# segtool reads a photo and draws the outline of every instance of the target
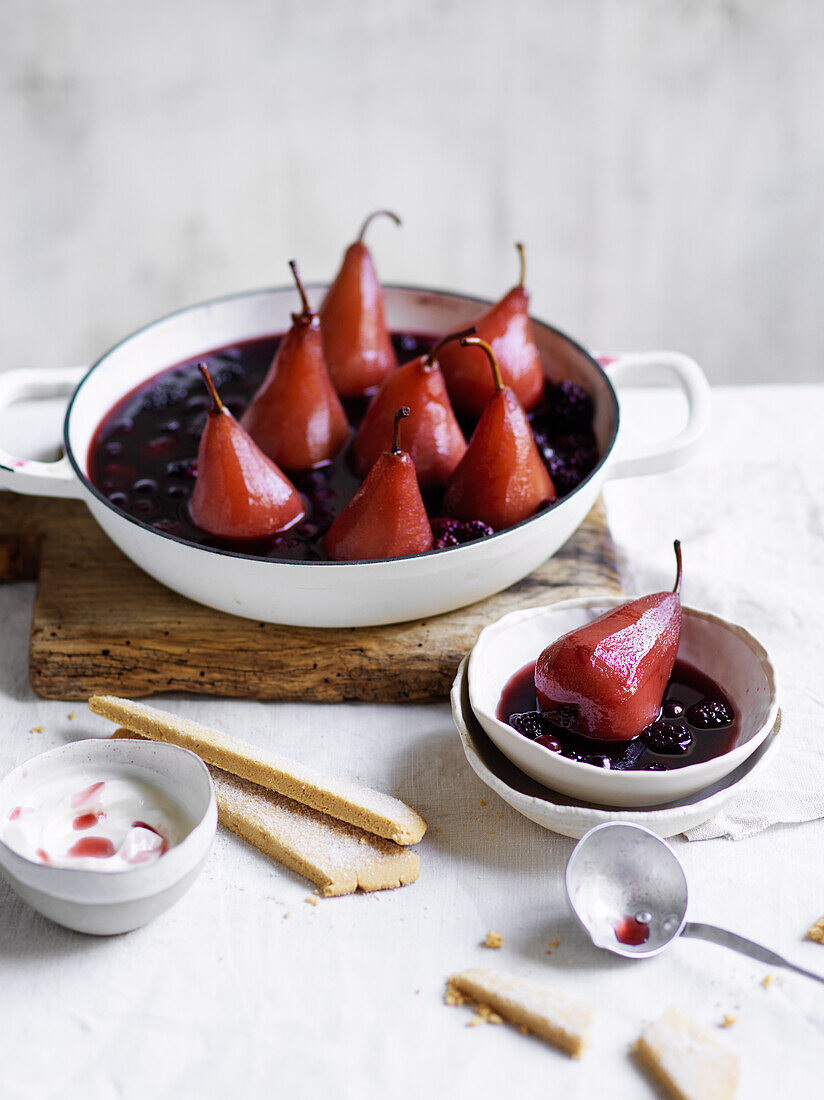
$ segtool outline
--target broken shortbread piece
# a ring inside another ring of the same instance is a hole
[[[706,1030],[675,1008],[669,1008],[660,1019],[648,1026],[636,1043],[635,1048],[640,1061],[675,1100],[730,1100],[735,1094],[739,1070],[738,1058]]]
[[[151,739],[170,743],[192,751],[207,763],[356,827],[403,845],[416,844],[426,831],[426,822],[416,811],[398,799],[364,786],[324,775],[302,764],[266,751],[151,706],[112,696],[92,696],[87,703],[91,711]]]
[[[816,921],[807,931],[806,936],[809,940],[819,943],[824,943],[824,916]]]
[[[487,948],[496,949],[500,948],[504,944],[504,939],[501,933],[496,930],[491,930],[487,933],[484,944]]]
[[[533,982],[489,970],[473,969],[452,976],[448,981],[447,1004],[465,1003],[466,997],[487,1007],[510,1021],[560,1047],[574,1057],[579,1057],[590,1041],[590,1031],[594,1015],[594,1007],[589,1003],[572,999],[553,992]]]

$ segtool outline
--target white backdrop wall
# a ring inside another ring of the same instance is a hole
[[[381,0],[345,4],[337,0],[142,0],[0,0],[0,367],[84,363],[151,318],[206,296],[288,281],[287,258],[297,255],[307,279],[329,278],[366,210],[388,204],[405,216],[404,230],[376,223],[370,237],[382,277],[497,296],[516,278],[515,238],[527,241],[534,312],[600,349],[674,346],[698,357],[714,381],[824,379],[824,122],[824,4],[817,0]]]

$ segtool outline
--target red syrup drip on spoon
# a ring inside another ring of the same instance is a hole
[[[98,781],[82,791],[72,796],[71,801],[72,808],[77,808],[81,806],[90,799],[92,795],[101,789],[105,785],[105,781]]]
[[[614,926],[616,938],[620,943],[631,946],[638,946],[646,943],[649,938],[649,924],[632,917],[625,917],[618,920]]]
[[[84,837],[75,843],[68,851],[69,856],[75,858],[91,857],[96,858],[107,858],[115,854],[115,849],[111,840],[103,837]]]
[[[85,830],[93,827],[97,824],[99,820],[105,817],[104,811],[91,811],[77,816],[74,820],[72,826],[75,831]]]

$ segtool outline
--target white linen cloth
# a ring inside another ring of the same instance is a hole
[[[142,930],[108,940],[77,936],[37,916],[0,881],[0,1096],[5,1100],[221,1100],[227,1097],[368,1100],[544,1098],[646,1100],[656,1094],[628,1052],[644,1025],[674,1003],[720,1037],[741,1058],[740,1100],[820,1096],[824,1051],[824,990],[791,973],[763,988],[768,968],[713,945],[683,939],[655,959],[636,963],[595,950],[567,913],[562,874],[573,845],[519,816],[482,785],[466,764],[446,703],[426,706],[280,704],[168,696],[156,704],[336,773],[397,793],[427,817],[419,883],[393,892],[305,902],[313,888],[221,829],[202,875],[176,907]],[[788,820],[805,809],[797,796],[803,779],[809,806],[824,775],[817,739],[824,738],[821,698],[821,455],[814,436],[824,417],[824,387],[775,387],[724,389],[715,393],[715,429],[701,458],[680,472],[608,487],[609,516],[625,561],[627,591],[648,591],[672,585],[672,538],[685,542],[685,600],[739,620],[761,637],[779,664],[784,722],[783,755],[758,786],[783,801],[774,811],[763,794],[757,818]],[[738,844],[673,842],[690,882],[690,917],[730,927],[824,974],[824,948],[803,939],[807,927],[824,912],[824,822],[765,829]],[[443,1006],[444,981],[452,971],[475,966],[494,967],[598,1004],[593,1048],[579,1063],[510,1027],[466,1027],[471,1011]],[[0,587],[0,773],[69,738],[102,734],[111,728],[79,704],[39,699],[28,687],[26,651],[34,585]],[[626,395],[628,416],[638,409],[649,422],[669,423],[675,402],[667,395],[642,391]],[[489,929],[501,931],[505,945],[495,952],[481,945]],[[738,1018],[730,1029],[719,1030],[725,1012]]]
[[[781,748],[776,762],[718,816],[685,834],[691,840],[746,837],[772,825],[803,822],[824,817],[824,499],[824,446],[820,426],[823,407],[820,387],[754,390],[746,387],[716,391],[711,425],[699,456],[688,466],[664,476],[609,483],[606,492],[609,520],[620,551],[626,589],[634,595],[671,586],[671,542],[676,537],[682,540],[684,559],[683,601],[744,625],[764,644],[777,667],[782,718]],[[625,402],[631,425],[657,432],[677,422],[679,398],[671,392],[638,391],[629,393]]]

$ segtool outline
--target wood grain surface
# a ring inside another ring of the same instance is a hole
[[[446,697],[458,665],[484,626],[514,609],[595,593],[621,594],[614,549],[600,500],[571,540],[537,571],[506,591],[467,608],[411,623],[370,628],[331,629],[285,627],[238,618],[203,607],[166,589],[132,564],[102,533],[81,503],[25,497],[0,492],[0,582],[39,578],[30,639],[30,682],[35,691],[48,698],[79,700],[98,692],[140,697],[170,690],[256,699],[321,701],[362,700],[380,701],[433,700]]]

